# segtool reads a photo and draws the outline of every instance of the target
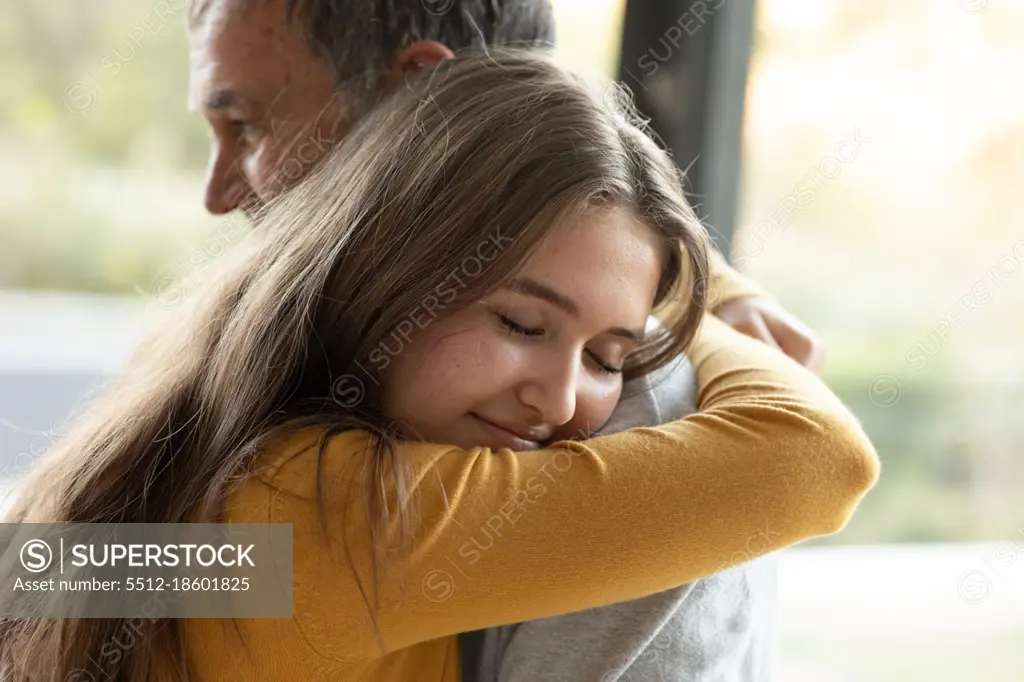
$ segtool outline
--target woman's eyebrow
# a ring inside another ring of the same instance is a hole
[[[579,306],[569,297],[533,279],[526,277],[518,277],[504,287],[516,292],[543,300],[559,308],[575,318],[579,318]],[[607,332],[627,339],[639,344],[644,340],[645,334],[644,330],[629,329],[622,327],[614,327],[607,330]]]

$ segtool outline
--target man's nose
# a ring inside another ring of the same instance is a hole
[[[239,169],[239,159],[221,146],[216,144],[212,147],[207,169],[205,193],[205,206],[208,212],[214,215],[223,215],[235,210],[240,206],[245,198],[251,191]]]
[[[579,358],[567,358],[563,357],[542,367],[538,366],[536,374],[521,387],[520,398],[522,402],[537,412],[537,417],[541,423],[558,426],[569,422],[575,415],[580,367]]]

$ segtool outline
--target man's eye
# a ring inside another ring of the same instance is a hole
[[[231,129],[234,137],[241,141],[250,142],[258,138],[259,132],[259,125],[245,121],[235,120],[230,122]]]

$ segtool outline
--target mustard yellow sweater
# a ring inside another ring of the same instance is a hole
[[[457,633],[635,599],[687,583],[769,551],[842,528],[879,473],[879,460],[855,417],[813,375],[768,346],[741,335],[709,316],[690,354],[700,383],[700,413],[656,428],[638,429],[582,442],[560,442],[543,451],[519,453],[413,443],[400,444],[400,454],[410,462],[421,517],[414,543],[373,586],[365,531],[367,520],[356,460],[370,439],[365,432],[347,432],[329,441],[323,466],[331,544],[324,543],[315,503],[317,432],[300,431],[265,453],[266,471],[228,499],[229,522],[282,522],[294,524],[294,618],[238,620],[246,647],[222,620],[184,620],[185,645],[199,681],[460,681]],[[379,605],[376,628],[363,597]],[[341,534],[350,537],[346,553]]]
[[[711,279],[708,290],[708,308],[713,312],[726,303],[739,298],[752,297],[766,298],[771,296],[754,281],[732,268],[718,251],[714,249],[709,249]]]

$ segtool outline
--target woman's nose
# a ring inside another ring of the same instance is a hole
[[[557,362],[535,367],[536,371],[529,381],[524,382],[520,391],[520,401],[537,412],[538,421],[555,427],[569,422],[575,414],[580,365],[578,358],[560,358]]]

